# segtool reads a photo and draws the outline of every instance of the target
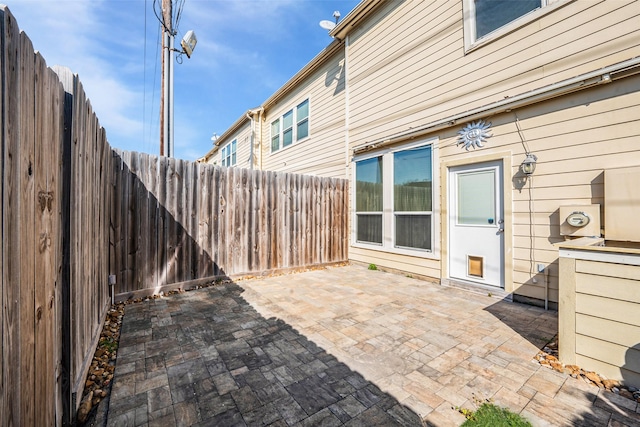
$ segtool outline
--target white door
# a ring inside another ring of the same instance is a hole
[[[504,288],[504,229],[502,183],[502,162],[489,162],[479,164],[450,168],[449,176],[449,269],[451,278]]]

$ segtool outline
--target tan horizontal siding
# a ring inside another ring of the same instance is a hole
[[[537,250],[544,250],[557,251],[558,249],[554,245],[554,243],[562,242],[565,239],[560,236],[556,236],[543,235],[534,237],[534,245]],[[529,236],[514,236],[514,246],[522,248],[529,248],[531,242]]]
[[[576,354],[587,355],[589,357],[614,366],[624,367],[632,371],[640,372],[640,350],[619,345],[587,336],[576,334]]]
[[[533,298],[539,300],[544,301],[545,297],[545,289],[544,284],[541,280],[537,284],[529,283],[525,283],[517,278],[519,276],[518,272],[514,272],[514,293],[520,295],[530,298]],[[558,290],[556,289],[550,288],[549,293],[549,301],[556,302],[558,301]]]
[[[598,317],[576,313],[576,333],[585,336],[589,336],[596,339],[609,342],[630,348],[638,345],[640,338],[640,325],[633,325],[625,323],[616,322]]]
[[[413,28],[397,27],[395,32],[396,36],[390,42],[371,45],[371,49],[366,51],[367,55],[355,56],[352,60],[353,65],[350,82],[354,85],[357,94],[365,88],[381,79],[385,79],[386,88],[396,88],[400,78],[404,78],[412,73],[417,73],[416,78],[437,72],[436,64],[432,62],[442,56],[443,51],[454,51],[461,41],[462,35],[453,23],[458,15],[447,12],[447,22],[437,23],[431,22],[428,26],[429,31],[424,35],[420,29],[416,32]],[[416,34],[422,35],[419,39],[415,39]],[[406,41],[413,42],[406,47]]]
[[[635,372],[606,363],[580,354],[576,354],[576,364],[583,367],[589,366],[589,369],[599,373],[610,379],[624,380],[625,383],[632,384],[640,384],[640,374]]]
[[[533,274],[537,279],[539,281],[543,280],[544,273],[538,273],[535,262],[532,267],[528,257],[519,259],[514,257],[513,267],[514,271],[518,271],[522,273],[526,273],[528,278],[529,271],[532,271]],[[553,260],[549,265],[545,265],[549,268],[550,286],[551,287],[557,290],[558,286],[558,273],[557,260]],[[542,263],[538,258],[536,261]]]
[[[551,235],[560,236],[560,228],[559,224],[547,225],[549,224],[535,224],[532,231],[531,228],[528,222],[525,224],[513,224],[513,235],[521,237],[525,236],[526,237],[530,236],[532,232],[536,236],[546,236]]]
[[[441,22],[451,20],[442,16],[449,15],[461,14],[461,10],[456,11],[450,7],[452,3],[442,2],[407,2],[403,4],[399,2],[387,2],[386,7],[381,10],[376,17],[363,24],[350,37],[350,43],[352,47],[351,62],[351,74],[355,80],[376,72],[389,63],[409,56],[415,49],[417,45],[425,45],[434,42],[430,35],[437,35],[442,31]],[[426,16],[430,16],[430,21],[426,22]]]
[[[580,293],[629,302],[637,303],[640,310],[640,283],[636,280],[623,279],[615,277],[599,276],[591,274],[576,273],[576,291]],[[607,264],[607,271],[615,268],[615,264]]]
[[[518,113],[523,134],[528,142],[535,143],[542,150],[548,150],[553,148],[570,146],[576,144],[576,140],[585,143],[597,142],[606,139],[612,140],[637,135],[638,129],[634,128],[629,129],[627,125],[637,120],[640,107],[638,97],[625,97],[627,91],[632,92],[634,84],[638,85],[638,80],[634,78],[615,82],[616,88],[607,85],[595,88],[587,92],[570,95],[566,98],[549,101],[543,104],[533,105]],[[600,104],[600,109],[585,108],[586,104],[596,101]],[[562,115],[551,115],[547,113],[562,110]],[[575,136],[579,139],[567,139],[568,136]],[[608,111],[607,115],[602,116],[602,111]],[[516,129],[513,124],[511,129],[516,133]]]
[[[262,154],[262,169],[273,170],[303,174],[309,174],[326,177],[345,178],[345,160],[344,137],[345,115],[344,80],[344,54],[340,53],[329,60],[326,65],[314,73],[266,113],[261,129],[263,137]],[[309,99],[310,112],[309,121],[309,137],[302,141],[295,142],[290,146],[271,153],[270,123],[308,97]]]
[[[546,250],[541,250],[536,247],[535,256],[535,261],[545,264],[549,264],[557,262],[558,258],[558,250],[554,246],[554,249]],[[524,260],[529,261],[530,253],[529,247],[517,248],[517,247],[513,249],[513,258],[517,260]]]
[[[349,259],[368,264],[375,264],[376,266],[389,268],[438,279],[440,278],[440,260],[420,258],[380,251],[365,249],[358,247],[350,246],[349,251]]]
[[[576,272],[598,276],[609,276],[614,278],[627,279],[639,282],[633,286],[640,288],[640,269],[636,266],[620,264],[615,264],[591,261],[580,260],[576,260]]]
[[[393,78],[367,78],[367,84],[354,84],[351,88],[354,98],[351,108],[353,119],[353,140],[360,141],[371,139],[377,134],[393,132],[414,125],[420,120],[432,120],[462,108],[467,109],[522,92],[629,58],[639,54],[638,39],[630,22],[640,14],[637,4],[621,2],[582,5],[583,2],[574,2],[535,21],[465,56],[460,48],[449,51],[441,49],[433,53],[442,55],[439,60],[429,57],[429,63],[410,72],[397,72]],[[460,25],[458,33],[462,32],[461,15],[451,17]],[[354,96],[359,92],[370,94],[371,98]],[[372,115],[372,102],[377,108]],[[357,74],[350,77],[357,83]],[[541,25],[545,31],[538,31]]]
[[[253,160],[255,165],[255,159],[251,158],[251,129],[250,125],[244,129],[237,135],[236,156],[236,166],[242,168],[251,168],[251,161]]]
[[[316,176],[343,178],[345,174],[344,169],[344,157],[337,156],[333,156],[320,161],[320,158],[316,157],[309,158],[309,153],[301,148],[298,150],[291,150],[291,155],[288,159],[288,162],[273,162],[263,168],[266,170],[270,170],[287,172],[301,174],[318,175]],[[306,159],[306,162],[297,161],[296,159]]]
[[[631,324],[640,324],[640,304],[636,303],[605,298],[579,293],[576,294],[576,312],[592,316],[599,317],[619,322]]]

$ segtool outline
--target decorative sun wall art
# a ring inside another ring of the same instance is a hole
[[[479,120],[468,124],[458,132],[458,140],[457,145],[462,145],[467,151],[471,148],[480,148],[484,147],[483,143],[489,138],[493,136],[488,130],[491,126],[490,122],[488,123],[483,120]]]

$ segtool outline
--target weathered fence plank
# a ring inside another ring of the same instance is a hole
[[[20,94],[21,74],[11,70],[19,70],[20,40],[17,23],[11,14],[6,9],[3,15],[3,85],[4,89],[3,98],[3,183],[2,187],[3,201],[3,237],[2,241],[3,273],[3,283],[2,314],[3,318],[2,355],[3,363],[2,367],[3,387],[2,391],[3,409],[3,423],[7,425],[21,425],[21,402],[22,398],[21,381],[21,369],[10,369],[10,367],[20,367],[21,338],[20,333],[20,278],[19,261],[20,235],[17,225],[20,221],[19,201],[19,162],[14,161],[19,156],[20,120]]]
[[[5,209],[5,197],[4,188],[5,184],[4,167],[5,160],[4,156],[5,152],[5,144],[7,141],[7,115],[4,106],[8,104],[8,88],[0,94],[0,125],[1,127],[0,142],[0,179],[2,186],[0,193],[0,232],[3,237],[0,245],[0,285],[0,357],[2,361],[0,365],[0,414],[5,414],[10,411],[5,407],[8,402],[6,394],[4,375],[4,369],[6,353],[4,349],[6,348],[5,337],[4,320],[6,311],[4,266],[5,262],[5,244],[4,240],[5,232],[4,225]],[[6,47],[0,51],[0,85],[4,87],[7,81],[6,77],[7,55]],[[0,40],[5,41],[5,13],[0,9],[0,33],[2,37]],[[0,421],[7,419],[3,416]]]
[[[36,76],[33,46],[25,33],[20,33],[20,40],[21,48],[19,66],[22,73],[20,104],[21,117],[19,145],[19,191],[20,195],[18,208],[20,212],[19,235],[20,243],[18,247],[13,249],[19,254],[20,288],[20,366],[22,366],[22,374],[20,380],[20,387],[31,390],[35,390],[35,336],[35,314],[34,309],[35,291],[34,260],[36,243],[33,225],[35,221],[34,166],[35,137],[34,132],[35,122],[34,111]],[[21,422],[25,425],[35,425],[35,410],[29,399],[21,399]]]

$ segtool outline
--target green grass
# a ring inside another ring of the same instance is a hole
[[[372,264],[369,265],[368,269],[371,270],[377,270],[377,266],[376,265],[372,263]]]
[[[512,412],[505,408],[499,407],[491,403],[485,402],[474,412],[466,410],[464,412],[460,411],[468,419],[461,425],[467,427],[532,427],[531,423],[519,415]]]
[[[109,337],[110,338],[101,338],[99,342],[99,346],[111,352],[117,349],[118,348],[118,344],[114,339]]]

